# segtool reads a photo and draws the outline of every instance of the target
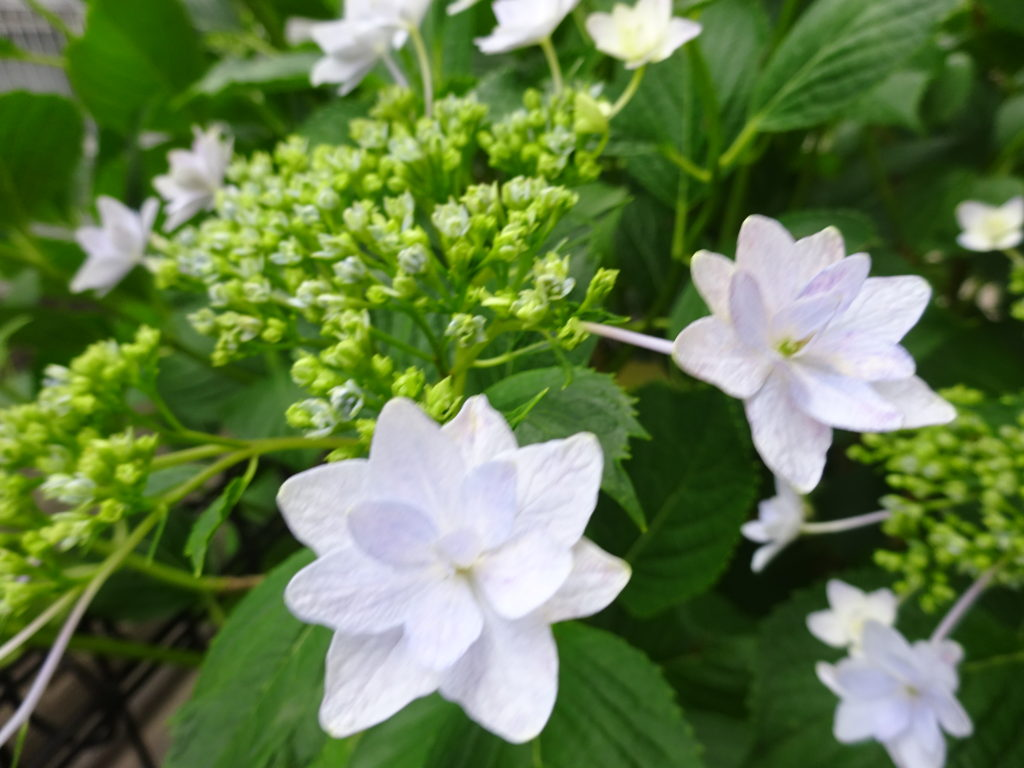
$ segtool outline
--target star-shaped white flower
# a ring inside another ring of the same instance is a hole
[[[232,153],[234,140],[230,137],[223,137],[220,126],[213,126],[204,131],[197,127],[193,127],[194,138],[191,150],[172,150],[168,155],[170,169],[168,174],[154,178],[154,186],[166,202],[167,218],[164,225],[165,231],[173,230],[200,212],[213,208],[216,191],[221,187]]]
[[[872,621],[887,626],[893,626],[897,614],[898,600],[895,594],[886,588],[867,593],[838,579],[830,579],[825,587],[831,609],[812,613],[807,618],[807,626],[811,633],[821,641],[834,647],[860,649],[864,628],[867,622]]]
[[[279,505],[294,535],[317,553],[318,559],[297,574],[286,588],[285,601],[298,618],[336,631],[327,659],[325,695],[320,712],[321,726],[334,737],[343,737],[384,721],[414,699],[439,690],[442,696],[461,705],[472,719],[510,742],[522,742],[537,736],[551,713],[557,690],[558,658],[550,624],[599,612],[615,598],[629,579],[629,566],[581,536],[597,500],[603,457],[597,439],[589,433],[520,448],[502,416],[481,396],[470,398],[454,421],[440,428],[410,400],[392,399],[380,414],[368,460],[354,459],[312,469],[287,480],[278,496]]]
[[[131,269],[142,261],[159,207],[158,201],[153,198],[147,199],[139,212],[133,211],[117,200],[106,196],[101,196],[96,200],[101,222],[100,226],[87,226],[77,229],[75,233],[76,240],[86,253],[87,258],[72,280],[70,290],[76,293],[94,289],[102,296],[117,285]]]
[[[549,37],[579,2],[579,0],[495,0],[492,8],[499,24],[489,36],[475,39],[477,46],[485,54],[503,53],[520,48],[538,44]]]
[[[874,739],[883,744],[898,768],[943,768],[947,749],[942,730],[958,738],[972,734],[972,721],[955,696],[958,685],[957,665],[962,657],[961,646],[951,641],[919,641],[912,645],[895,629],[873,621],[865,623],[861,653],[833,665],[818,663],[818,678],[840,698],[834,721],[834,735],[842,744]]]
[[[682,45],[698,36],[702,29],[701,25],[688,19],[672,17],[672,0],[639,0],[633,7],[618,3],[613,8],[611,13],[593,13],[587,18],[586,27],[599,50],[608,55],[624,61],[627,69],[636,69],[647,64],[666,60]]]
[[[307,29],[308,33],[326,55],[316,63],[311,74],[311,82],[315,86],[327,83],[340,85],[339,94],[345,95],[357,87],[378,62],[389,54],[392,49],[398,49],[406,44],[409,29],[420,24],[431,0],[346,0],[345,15],[342,20],[312,24]]]
[[[741,529],[743,536],[752,541],[763,545],[756,550],[752,558],[751,569],[755,572],[761,572],[774,557],[799,536],[801,527],[805,519],[805,506],[802,498],[783,478],[775,477],[777,496],[760,502],[758,506],[758,519],[745,522]]]
[[[841,234],[833,227],[796,242],[776,220],[753,215],[742,224],[735,262],[717,254],[702,251],[693,256],[692,279],[713,314],[692,323],[675,340],[672,357],[683,370],[743,399],[755,446],[767,466],[804,494],[814,488],[820,479],[834,428],[865,432],[882,432],[946,423],[955,418],[955,410],[915,375],[915,361],[899,342],[920,317],[930,299],[929,283],[917,276],[869,278],[870,258],[864,253],[846,256]]]
[[[959,244],[966,249],[979,252],[997,251],[1017,247],[1024,239],[1024,197],[1018,196],[1011,199],[1002,206],[993,206],[975,201],[966,201],[959,204],[955,211],[957,219],[962,231],[958,238]]]

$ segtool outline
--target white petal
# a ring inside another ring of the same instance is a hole
[[[914,429],[922,427],[949,423],[956,418],[956,411],[954,407],[930,389],[920,377],[913,376],[901,381],[887,381],[873,383],[875,390],[887,401],[900,411],[902,418],[901,427],[905,429]]]
[[[290,611],[302,621],[322,625],[340,631],[359,634],[384,631],[401,625],[426,584],[421,574],[413,570],[397,571],[365,555],[356,547],[334,550],[299,571],[291,580],[285,589],[285,601]]]
[[[961,229],[967,231],[973,230],[983,223],[990,213],[994,210],[993,206],[988,205],[977,201],[964,201],[957,206],[955,210],[955,215]]]
[[[569,438],[526,446],[507,457],[516,465],[518,513],[515,522],[514,532],[519,533],[532,530],[546,531],[551,540],[567,548],[572,547],[581,537],[595,507],[600,486],[603,463],[603,453],[597,438],[590,433],[580,433]]]
[[[425,565],[436,560],[433,548],[439,534],[433,523],[414,507],[404,503],[385,500],[364,500],[354,505],[347,518],[350,533],[355,543],[362,551],[378,560],[393,566]]]
[[[558,659],[556,646],[548,624],[533,615],[517,621],[507,621],[490,617],[480,638],[457,664],[445,674],[441,687],[442,696],[461,705],[473,720],[507,741],[514,743],[526,742],[539,734],[550,716],[556,698],[558,679]]]
[[[751,570],[755,573],[761,573],[767,566],[790,542],[786,541],[780,542],[776,541],[772,541],[758,548],[755,552],[752,558],[751,565]]]
[[[497,613],[505,619],[518,619],[533,611],[549,600],[565,582],[573,566],[572,551],[550,540],[544,531],[535,530],[523,533],[500,548],[485,554],[473,569],[475,583]]]
[[[1017,227],[1024,227],[1024,196],[1016,196],[1005,203],[1002,207],[1003,212],[1008,218],[1011,225]]]
[[[931,294],[931,288],[927,281],[917,276],[868,278],[854,301],[842,316],[837,318],[834,325],[867,334],[876,335],[884,340],[896,343],[917,323],[928,304]]]
[[[845,244],[841,232],[835,227],[827,227],[819,232],[796,241],[794,248],[795,259],[800,266],[800,274],[814,276],[831,266],[843,260],[846,256]]]
[[[833,427],[856,431],[878,432],[896,430],[901,426],[902,418],[900,412],[886,400],[882,398],[870,384],[856,379],[829,373],[807,365],[793,365],[789,371],[792,384],[791,395],[801,410],[817,421]]]
[[[416,599],[410,606],[406,616],[404,641],[415,659],[426,668],[441,670],[448,668],[464,655],[468,648],[479,638],[483,625],[483,617],[471,587],[465,579],[458,577],[443,580],[420,592]]]
[[[505,542],[513,530],[518,509],[517,500],[517,473],[515,464],[507,460],[476,465],[466,477],[461,488],[460,501],[455,514],[448,518],[452,530],[468,527],[477,532],[485,549],[493,548]]]
[[[829,293],[837,293],[841,298],[839,311],[845,311],[855,299],[863,287],[869,273],[871,264],[870,257],[862,253],[849,256],[816,274],[800,292],[800,297]]]
[[[838,292],[829,292],[799,298],[784,308],[771,319],[770,337],[775,344],[785,341],[800,342],[812,337],[831,321],[839,309],[842,299]],[[816,341],[816,336],[808,347]]]
[[[626,585],[631,575],[631,568],[627,562],[608,553],[586,538],[582,538],[572,550],[573,561],[572,569],[563,584],[550,600],[543,605],[542,609],[545,620],[551,623],[586,617],[600,612],[614,600]]]
[[[70,292],[77,293],[89,290],[94,290],[100,295],[104,295],[119,283],[135,266],[135,261],[114,255],[102,256],[90,255],[75,274],[69,286]]]
[[[717,317],[709,316],[697,320],[682,331],[674,342],[672,356],[677,365],[688,374],[714,385],[733,397],[744,398],[751,396],[760,390],[772,368],[772,359],[765,354],[753,351],[739,342],[731,326]]]
[[[669,22],[664,44],[650,60],[652,63],[665,60],[670,57],[672,53],[687,42],[697,37],[702,31],[702,27],[699,23],[686,19],[672,18]]]
[[[692,258],[690,267],[692,279],[697,290],[713,314],[725,320],[729,319],[729,289],[736,267],[733,261],[719,254],[706,251],[698,251]]]
[[[935,713],[942,727],[951,735],[962,738],[972,735],[973,731],[973,725],[970,717],[964,708],[954,696],[950,695],[945,697],[941,697],[933,702]]]
[[[814,274],[799,258],[791,235],[777,220],[755,215],[747,218],[742,224],[738,240],[736,262],[738,268],[751,273],[755,277],[769,311],[772,314],[788,304]]]
[[[738,269],[730,285],[729,300],[731,323],[739,342],[752,350],[764,350],[769,347],[768,330],[768,316],[760,288],[755,278],[747,272]]]
[[[846,624],[831,610],[816,611],[809,615],[806,620],[809,631],[818,639],[827,644],[834,647],[845,647],[848,643],[849,639],[846,632]]]
[[[913,376],[916,367],[914,359],[902,346],[873,335],[848,329],[836,330],[827,329],[812,340],[800,353],[799,359],[831,370],[841,375],[873,382],[901,380]]]
[[[418,665],[401,642],[401,632],[396,630],[383,635],[361,636],[335,635],[327,655],[325,693],[319,716],[321,727],[334,738],[345,738],[388,719],[412,701],[436,690],[439,684],[439,674]]]
[[[982,232],[966,231],[957,236],[957,241],[964,249],[976,252],[985,253],[997,250],[997,245],[987,233]]]
[[[946,747],[944,739],[940,741],[935,751],[929,751],[924,744],[917,738],[912,730],[908,730],[899,737],[884,743],[886,749],[897,768],[944,768],[946,760]]]
[[[766,543],[772,541],[773,537],[764,522],[760,519],[756,519],[745,522],[741,527],[741,535],[751,541],[757,543]]]
[[[503,453],[515,450],[518,446],[516,439],[503,415],[491,406],[485,395],[479,395],[468,398],[455,418],[442,427],[442,433],[450,437],[458,446],[468,467],[490,461]]]
[[[347,523],[347,516],[354,505],[365,498],[368,473],[366,459],[352,459],[316,467],[289,478],[281,487],[277,496],[277,504],[288,526],[295,538],[318,554],[350,546],[351,540]]]
[[[876,665],[873,658],[869,661],[860,657],[843,659],[835,668],[835,683],[845,697],[858,700],[870,700],[878,702],[898,694],[901,688],[900,683],[885,671]]]
[[[440,427],[413,402],[402,398],[394,398],[385,405],[379,417],[370,450],[368,487],[376,494],[391,499],[405,502],[427,513],[436,522],[443,520],[445,512],[454,508],[458,500],[458,491],[465,473],[465,466],[458,448],[452,439],[441,433]]]
[[[832,436],[831,428],[805,414],[794,404],[789,395],[785,374],[777,370],[769,376],[763,388],[753,397],[744,403],[754,442],[759,454],[772,471],[785,479],[799,492],[808,493],[818,484],[825,465],[826,455]]]
[[[851,605],[860,603],[864,598],[865,594],[862,590],[839,579],[832,578],[826,583],[826,592],[830,605],[835,609],[842,609]]]
[[[833,730],[835,738],[841,743],[846,744],[864,740],[874,736],[874,703],[857,700],[844,700],[838,705],[835,715]]]

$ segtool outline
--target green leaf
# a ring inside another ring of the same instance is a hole
[[[66,51],[68,75],[76,92],[99,123],[103,126],[126,132],[134,128],[141,112],[146,108],[182,91],[202,73],[203,62],[199,38],[179,0],[93,0],[89,5],[84,36],[69,43]]]
[[[814,126],[834,118],[846,107],[893,72],[926,41],[936,25],[954,4],[951,0],[817,0],[799,20],[773,56],[759,79],[753,99],[754,122],[762,131],[783,131]]]
[[[900,127],[917,132],[924,131],[920,113],[922,100],[931,78],[928,73],[915,70],[906,70],[894,73],[860,99],[856,101],[848,112],[851,119],[871,125],[883,125]]]
[[[384,723],[368,730],[360,739],[348,768],[421,768],[425,763],[439,732],[452,718],[461,718],[457,706],[446,701],[435,695],[413,702],[400,712]]]
[[[462,716],[450,717],[439,733],[423,766],[427,768],[534,768],[533,749],[530,744],[514,745],[506,742]]]
[[[861,211],[849,209],[809,209],[782,214],[779,219],[795,238],[803,238],[814,234],[830,226],[834,226],[842,232],[847,252],[852,253],[868,250],[882,241],[873,220]]]
[[[663,677],[660,669],[643,654],[615,635],[577,623],[568,623],[556,627],[560,658],[559,697],[550,721],[540,738],[541,761],[544,768],[579,768],[583,757],[590,768],[698,768],[703,765],[699,755],[700,749],[674,698],[674,693]]]
[[[972,718],[975,727],[974,734],[967,739],[951,744],[948,768],[978,768],[982,766],[1001,766],[1024,765],[1024,732],[1021,728],[1021,722],[1024,717],[1024,686],[1019,685],[1024,676],[1024,654],[1018,653],[1011,657],[1002,657],[989,662],[965,663],[962,669],[962,689],[960,693],[961,702]]]
[[[995,133],[997,145],[1001,148],[1006,148],[1024,142],[1024,94],[1019,94],[1005,100],[1000,106],[996,114],[995,123]]]
[[[321,55],[315,52],[300,51],[245,59],[229,57],[218,62],[190,89],[190,93],[212,96],[242,88],[256,88],[262,91],[277,91],[300,90],[310,88],[310,71]]]
[[[637,615],[651,615],[699,594],[711,586],[728,563],[740,535],[739,529],[755,499],[760,474],[752,459],[749,436],[734,403],[716,390],[705,389],[683,393],[657,383],[642,391],[639,404],[640,420],[653,436],[650,443],[638,443],[627,467],[644,509],[651,515],[649,530],[633,544],[626,556],[634,568],[633,576],[621,599]]]
[[[219,497],[203,511],[192,527],[184,549],[185,555],[190,558],[196,576],[201,574],[210,540],[224,522],[251,482],[259,460],[254,456],[250,461],[247,471],[243,476],[234,478],[229,482]]]
[[[282,598],[284,587],[294,574],[313,559],[310,552],[303,550],[272,571],[262,583],[242,600],[212,643],[191,698],[174,718],[171,749],[163,768],[276,768],[283,765],[307,765],[322,750],[326,738],[318,725],[317,712],[322,696],[323,665],[331,633],[327,629],[301,624],[287,611]]]
[[[81,114],[71,101],[60,96],[13,92],[0,95],[0,225],[51,217],[65,207],[72,184],[72,178],[80,160],[84,129]]]
[[[544,368],[516,374],[490,387],[486,393],[492,405],[505,413],[510,413],[533,400],[540,391],[549,390],[533,406],[515,429],[520,445],[567,437],[588,430],[596,435],[601,444],[605,459],[602,486],[627,512],[638,526],[645,526],[643,512],[627,475],[620,471],[619,463],[630,456],[630,437],[644,438],[648,435],[635,416],[632,399],[617,386],[611,376],[583,368],[572,368],[567,379],[567,370],[560,368]]]

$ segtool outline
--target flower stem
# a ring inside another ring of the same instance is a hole
[[[417,25],[409,25],[409,35],[415,51],[421,73],[425,109],[425,113],[428,118],[432,117],[433,105],[433,81],[430,57],[422,35]]]
[[[551,72],[554,89],[556,95],[561,94],[564,89],[563,76],[556,52],[553,45],[550,35],[540,41],[539,44],[543,51]]]
[[[69,40],[77,37],[60,15],[46,7],[40,0],[26,0],[27,5],[37,14],[43,18],[61,34]]]
[[[472,367],[479,368],[485,368],[496,367],[507,363],[519,357],[535,353],[550,347],[550,341],[544,340],[509,352],[498,356],[476,360],[472,363]]]
[[[673,350],[673,341],[662,339],[623,329],[596,323],[585,322],[580,325],[587,332],[613,340],[629,344],[667,355],[671,355]]]
[[[886,509],[862,515],[826,522],[810,522],[802,524],[800,529],[801,533],[810,535],[821,534],[828,534],[848,531],[882,522],[890,518],[892,513]]]
[[[0,648],[0,663],[4,660],[34,635],[42,629],[55,617],[64,611],[67,607],[73,603],[80,590],[76,587],[54,602]]]
[[[969,610],[992,581],[1006,562],[1001,561],[983,573],[959,599],[942,620],[933,633],[930,639],[932,643],[940,642],[950,635]]]
[[[91,635],[79,635],[71,639],[68,646],[69,650],[78,650],[116,658],[138,659],[169,664],[177,666],[194,668],[200,666],[203,656],[200,652],[158,646],[106,637]],[[44,633],[33,640],[32,645],[48,646],[53,638]]]
[[[155,456],[150,466],[155,470],[165,469],[198,460],[209,458],[220,455],[229,450],[229,446],[219,445],[203,445]]]
[[[736,163],[759,133],[760,127],[760,120],[757,115],[748,121],[733,143],[722,155],[719,159],[719,166],[723,169],[728,169]]]
[[[637,92],[642,81],[646,68],[644,65],[635,70],[631,79],[626,88],[613,105],[610,113],[608,117],[611,119],[618,115],[630,102]]]

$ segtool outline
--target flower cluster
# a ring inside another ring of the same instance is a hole
[[[413,119],[415,98],[407,90],[393,89],[384,94],[369,119],[355,120],[349,125],[354,145],[310,147],[296,137],[267,152],[233,163],[216,203],[216,215],[180,233],[151,264],[161,285],[205,294],[209,304],[190,316],[197,330],[218,340],[212,358],[217,365],[270,348],[296,349],[293,379],[313,396],[290,409],[291,424],[313,435],[327,435],[377,411],[395,395],[417,399],[438,419],[457,407],[467,371],[486,348],[507,355],[532,333],[534,342],[571,347],[580,340],[577,314],[595,310],[614,283],[614,273],[600,269],[586,286],[577,286],[572,256],[548,241],[559,222],[578,200],[576,194],[538,174],[473,185],[473,160],[482,145],[494,156],[524,145],[517,119],[485,127],[486,108],[473,97],[441,99],[431,118]],[[536,155],[530,167],[556,178],[568,171],[569,154]],[[546,121],[558,111],[536,102],[532,112]]]
[[[159,336],[153,329],[142,328],[132,343],[99,342],[66,366],[49,366],[45,382],[34,402],[0,410],[0,517],[5,531],[0,538],[0,613],[20,613],[37,599],[50,593],[62,578],[61,553],[90,540],[111,525],[141,508],[156,442],[155,436],[136,434],[126,399],[129,390],[148,388],[155,370]]]
[[[850,448],[852,458],[884,468],[888,484],[897,492],[881,500],[892,513],[884,528],[887,533],[906,542],[905,549],[898,551],[883,550],[876,554],[877,563],[901,576],[895,588],[902,593],[916,593],[925,609],[932,609],[953,599],[956,593],[950,582],[958,575],[976,577],[1000,563],[996,582],[1019,588],[1024,582],[1024,420],[1024,398],[1017,396],[994,403],[985,400],[981,393],[961,388],[943,393],[961,409],[957,420],[944,428],[928,428],[912,434],[864,435],[863,444]]]

